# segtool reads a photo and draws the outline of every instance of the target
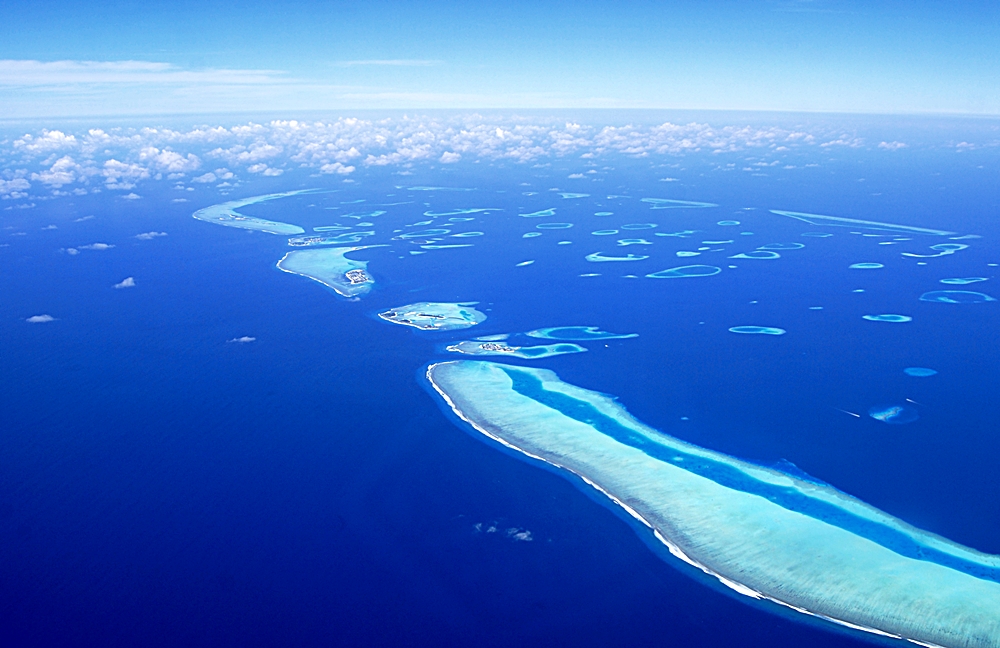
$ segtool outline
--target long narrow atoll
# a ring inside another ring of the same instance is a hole
[[[311,193],[316,190],[298,190],[287,192],[257,196],[210,206],[197,211],[192,215],[196,219],[225,226],[284,235],[290,235],[303,234],[306,230],[296,225],[247,216],[235,211],[242,207],[266,201],[307,193]]]
[[[366,272],[367,262],[348,258],[344,255],[350,252],[382,246],[357,246],[351,247],[307,249],[288,252],[276,265],[282,271],[303,276],[318,282],[331,288],[339,294],[346,297],[357,297],[370,291],[374,284],[374,279]]]
[[[771,213],[799,220],[809,224],[823,226],[852,227],[850,228],[913,234],[919,234],[943,236],[956,234],[953,232],[864,220],[789,211],[775,210],[769,210]]]
[[[378,314],[381,319],[394,323],[425,330],[450,330],[467,328],[478,324],[487,319],[487,315],[472,307],[479,302],[445,303],[439,302],[421,302],[399,307]]]
[[[712,576],[739,594],[773,603],[850,628],[930,646],[953,648],[1000,648],[1000,558],[967,548],[912,526],[834,488],[688,444],[641,424],[611,397],[564,383],[552,371],[481,361],[457,361],[430,365],[426,378],[455,413],[477,431],[507,447],[579,477],[652,531],[674,556]]]

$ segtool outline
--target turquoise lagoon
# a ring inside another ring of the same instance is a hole
[[[981,553],[921,530],[825,484],[755,465],[666,436],[636,420],[612,397],[562,382],[553,371],[478,361],[456,361],[430,365],[426,378],[451,410],[474,430],[531,460],[541,461],[593,488],[642,524],[674,557],[716,579],[736,593],[880,637],[905,639],[921,645],[955,648],[1000,647],[1000,557]],[[890,424],[907,415],[907,408],[889,406],[873,411],[872,416]]]
[[[469,328],[486,320],[486,315],[473,307],[479,302],[461,302],[457,303],[437,302],[421,302],[399,307],[378,314],[381,319],[394,323],[425,330],[449,330]]]
[[[356,297],[369,292],[374,284],[374,279],[366,272],[367,262],[348,258],[347,253],[381,246],[356,246],[354,247],[328,248],[297,250],[289,252],[277,263],[277,267],[282,271],[306,277],[329,287],[344,297]]]

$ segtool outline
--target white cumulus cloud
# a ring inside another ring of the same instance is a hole
[[[121,289],[135,287],[136,283],[133,277],[130,276],[118,283],[114,284],[114,289]]]
[[[51,322],[57,320],[53,316],[46,314],[40,314],[42,315],[37,315],[26,318],[26,322],[31,323],[46,323]]]

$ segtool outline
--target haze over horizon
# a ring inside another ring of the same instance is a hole
[[[287,111],[395,109],[535,109],[634,108],[699,110],[843,112],[905,114],[940,113],[1000,115],[1000,66],[994,52],[1000,37],[1000,8],[995,3],[887,2],[875,7],[853,0],[811,0],[685,3],[519,2],[491,7],[451,2],[397,3],[289,3],[279,8],[254,0],[234,9],[191,2],[113,2],[97,8],[52,0],[7,6],[0,34],[0,99],[6,118]]]

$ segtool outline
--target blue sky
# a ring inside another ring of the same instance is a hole
[[[1000,2],[866,2],[840,0],[780,0],[693,2],[508,2],[491,4],[467,2],[252,2],[228,3],[123,1],[102,3],[6,2],[0,33],[0,98],[6,117],[71,115],[420,108],[640,108],[917,113],[942,112],[1000,114]]]

